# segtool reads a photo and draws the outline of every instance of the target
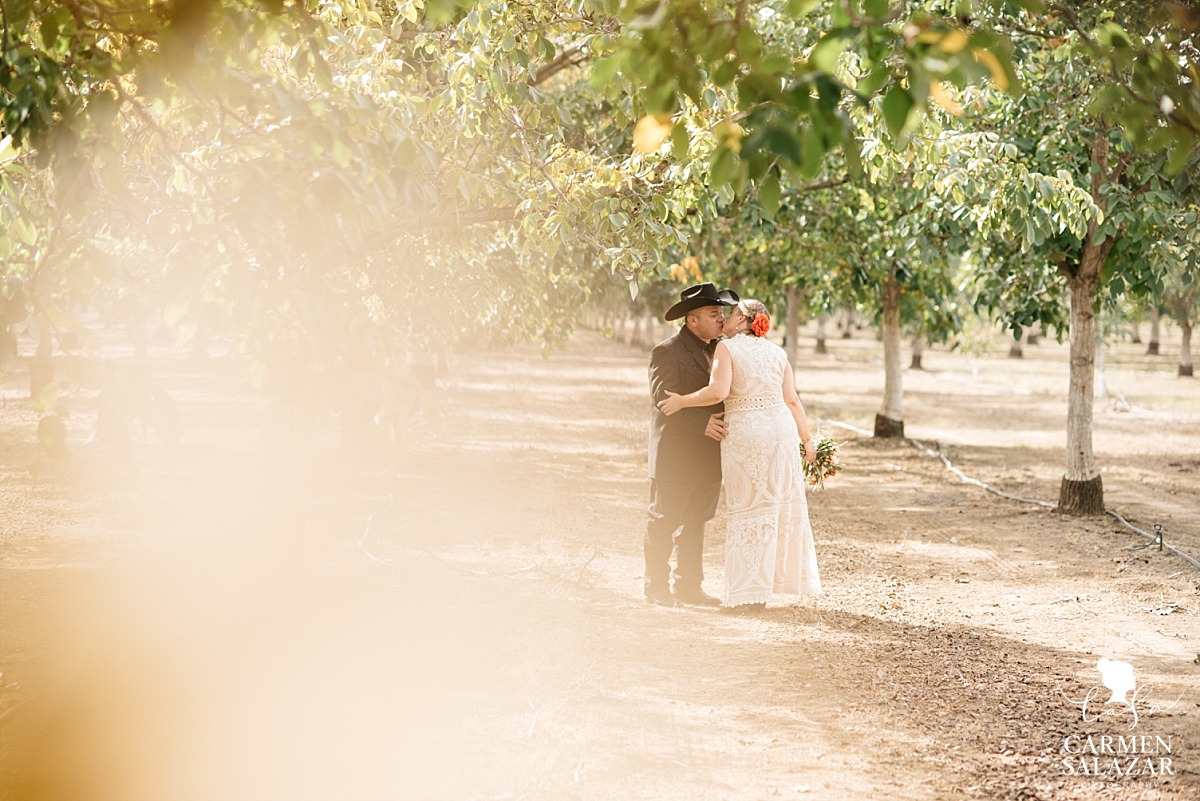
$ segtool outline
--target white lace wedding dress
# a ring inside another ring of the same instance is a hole
[[[721,449],[723,478],[727,509],[724,605],[731,606],[766,602],[776,593],[815,595],[821,591],[812,532],[808,516],[798,432],[792,415],[784,402],[782,389],[786,359],[784,351],[769,340],[741,333],[724,342],[732,356],[732,385],[724,406],[728,432]]]

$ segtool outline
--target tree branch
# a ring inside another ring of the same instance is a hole
[[[800,188],[794,191],[803,192],[816,191],[835,187],[843,185],[850,181],[850,177],[847,176],[840,179],[821,182],[810,184]]]
[[[580,64],[587,59],[587,54],[583,53],[581,45],[576,44],[563,49],[555,58],[538,68],[534,77],[527,82],[531,86],[536,86],[543,83],[566,68]]]

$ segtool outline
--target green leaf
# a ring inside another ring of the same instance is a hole
[[[319,88],[325,92],[332,92],[334,88],[332,72],[327,62],[314,45],[312,50],[313,58],[313,72],[315,80]]]
[[[671,135],[671,144],[673,157],[679,161],[683,161],[687,157],[689,145],[689,136],[686,125],[682,121],[678,121],[673,127]]]
[[[1174,175],[1180,172],[1187,164],[1192,154],[1193,148],[1193,141],[1190,137],[1182,139],[1172,146],[1168,152],[1168,161],[1166,167],[1166,173],[1169,175]]]
[[[737,76],[739,65],[737,61],[724,61],[714,72],[712,80],[715,85],[722,86],[726,86]]]
[[[457,4],[456,0],[427,0],[425,7],[425,17],[432,25],[439,26],[450,21],[454,16],[457,11]]]
[[[594,65],[590,79],[590,81],[594,88],[601,89],[610,81],[617,72],[620,66],[621,58],[619,55],[613,55],[600,60]]]
[[[1127,32],[1114,22],[1109,22],[1099,26],[1096,32],[1096,36],[1100,43],[1115,49],[1126,48],[1131,46],[1130,38]]]
[[[1028,11],[1035,13],[1042,13],[1046,10],[1045,5],[1041,0],[1011,0],[1014,4]]]
[[[843,36],[840,31],[835,31],[823,37],[812,50],[809,57],[809,62],[814,66],[827,73],[833,73],[836,69],[838,57],[848,44],[849,39]]]
[[[805,127],[803,134],[802,161],[800,165],[801,172],[805,178],[812,179],[820,170],[824,156],[824,145],[819,131],[813,125]]]
[[[902,133],[906,125],[909,113],[915,103],[907,91],[896,83],[887,92],[882,103],[886,124],[891,134],[897,137]]]
[[[13,226],[19,239],[28,246],[33,246],[37,240],[37,231],[34,225],[26,219],[22,217],[16,219]]]
[[[859,81],[856,87],[855,92],[867,98],[880,88],[887,80],[890,76],[890,71],[886,67],[881,65],[876,67]]]
[[[860,147],[857,139],[853,137],[847,137],[843,143],[843,152],[848,171],[853,178],[857,179],[861,177],[863,171],[862,166]]]
[[[794,19],[807,14],[821,2],[821,0],[788,0],[786,8],[786,13]]]
[[[800,141],[791,130],[781,125],[774,125],[767,131],[766,142],[773,152],[786,159],[798,168],[803,158]]]
[[[773,220],[780,207],[781,190],[778,175],[772,171],[760,185],[758,195],[758,202],[768,220]]]
[[[736,168],[737,158],[731,149],[725,146],[721,146],[716,149],[710,164],[709,183],[712,188],[716,189],[729,184],[733,179]]]
[[[1088,107],[1089,112],[1095,115],[1099,115],[1123,99],[1123,94],[1120,88],[1113,84],[1108,84],[1103,87],[1094,93]]]

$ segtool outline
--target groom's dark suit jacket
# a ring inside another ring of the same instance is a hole
[[[705,343],[685,327],[677,333],[655,347],[650,356],[649,377],[652,409],[650,423],[649,456],[649,474],[654,480],[696,483],[708,483],[721,481],[720,443],[704,435],[710,415],[723,411],[723,404],[706,407],[686,408],[669,417],[659,410],[657,404],[666,397],[665,390],[686,395],[708,385],[710,378],[710,363]]]

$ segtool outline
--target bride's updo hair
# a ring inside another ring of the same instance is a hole
[[[770,319],[767,309],[761,301],[754,299],[745,299],[738,302],[738,308],[746,315],[750,333],[758,337],[764,337],[770,328]]]

